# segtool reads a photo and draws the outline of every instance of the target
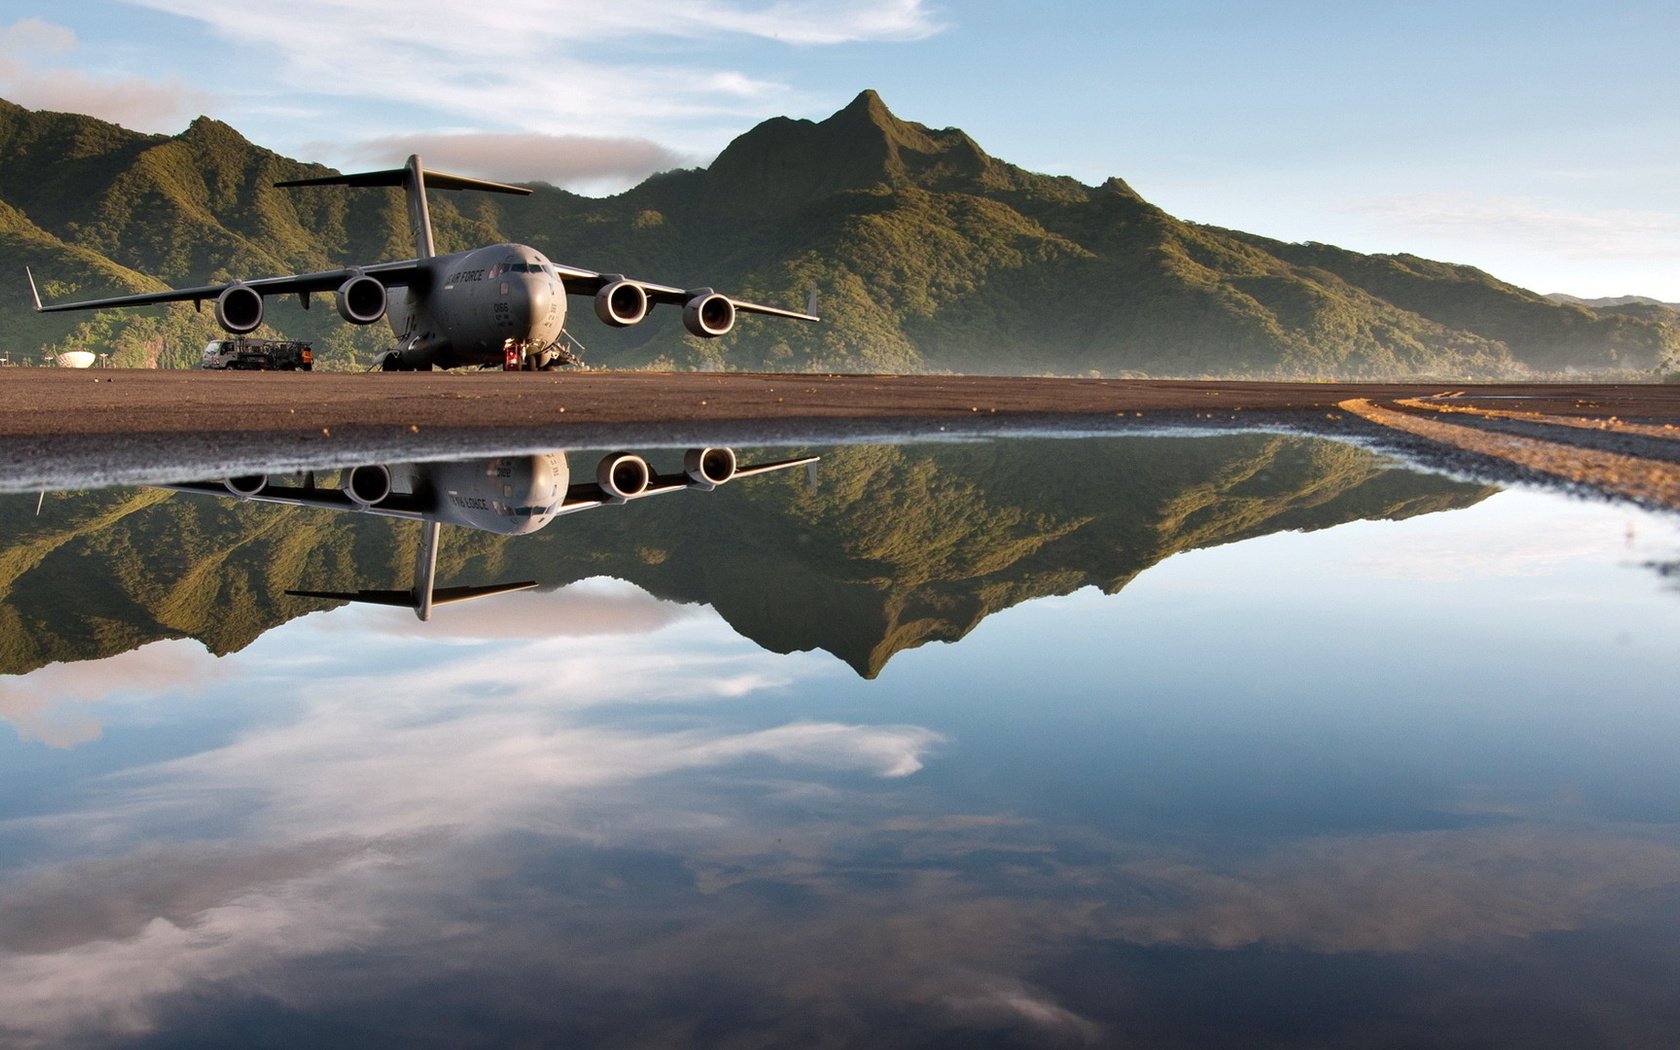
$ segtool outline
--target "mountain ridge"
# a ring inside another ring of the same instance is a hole
[[[738,136],[708,167],[663,172],[614,197],[589,198],[537,183],[528,199],[433,193],[432,210],[440,251],[517,239],[566,262],[687,286],[709,285],[762,301],[800,305],[814,289],[827,324],[804,327],[750,320],[716,342],[686,337],[667,311],[622,332],[574,322],[592,363],[613,367],[1400,378],[1424,374],[1480,379],[1568,369],[1653,369],[1680,356],[1680,317],[1649,307],[1556,302],[1469,267],[1400,255],[1369,255],[1181,221],[1145,200],[1118,176],[1092,188],[1068,177],[1038,174],[988,155],[966,132],[902,120],[870,89],[823,121],[772,118]],[[262,149],[224,123],[202,116],[178,136],[141,135],[84,116],[32,112],[0,101],[0,251],[34,267],[60,298],[366,263],[413,254],[398,194],[329,188],[275,189],[272,182],[331,171]],[[189,364],[213,326],[184,306],[82,318],[40,317],[16,301],[0,301],[0,325],[39,352],[100,341],[123,363]],[[271,304],[270,324],[289,335],[316,339],[323,364],[364,362],[390,342],[382,326],[358,330],[281,299]]]

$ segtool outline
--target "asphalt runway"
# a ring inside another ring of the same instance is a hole
[[[1386,433],[1399,448],[1437,447],[1442,456],[1497,457],[1498,437],[1458,451],[1424,427],[1397,428],[1383,412],[1432,417],[1445,426],[1500,432],[1539,427],[1559,448],[1589,447],[1656,461],[1680,457],[1680,384],[1605,384],[1283,383],[1023,377],[601,372],[517,373],[258,373],[8,368],[0,371],[0,489],[15,491],[220,476],[238,473],[565,448],[651,448],[714,444],[785,445],[1011,434],[1077,434],[1244,428],[1284,429],[1381,442]],[[1379,412],[1349,412],[1349,403],[1375,406]]]

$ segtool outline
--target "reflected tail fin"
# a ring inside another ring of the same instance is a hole
[[[457,603],[537,587],[536,580],[489,585],[452,587],[439,590],[435,587],[437,555],[441,534],[441,522],[427,519],[423,525],[421,544],[417,551],[413,585],[408,591],[386,590],[365,590],[350,592],[288,590],[284,593],[292,596],[411,608],[421,621],[428,621],[435,606]]]
[[[284,592],[290,596],[378,605],[419,610],[412,591],[382,590],[365,590],[350,592],[299,590],[288,589]],[[435,592],[427,606],[428,615],[420,618],[428,619],[430,608],[534,588],[538,586],[536,580],[500,584],[444,588]]]

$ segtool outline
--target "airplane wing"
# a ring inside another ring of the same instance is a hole
[[[126,295],[67,303],[43,304],[32,275],[27,269],[35,311],[43,313],[88,309],[143,306],[174,302],[214,300],[229,288],[238,285],[250,288],[265,296],[285,294],[304,294],[337,290],[349,278],[359,275],[373,276],[387,287],[404,286],[412,282],[421,271],[421,260],[416,259],[297,275],[228,282],[221,284]]]
[[[568,293],[584,296],[593,296],[608,284],[622,280],[640,286],[646,293],[651,304],[683,305],[697,295],[710,293],[711,289],[682,289],[624,277],[616,274],[607,274],[554,263],[555,272],[562,278]],[[821,318],[811,314],[730,298],[737,311],[816,322]]]
[[[685,474],[653,474],[646,489],[624,501],[614,500],[595,482],[576,483],[568,487],[567,494],[560,507],[555,513],[555,517],[591,509],[618,502],[626,502],[664,494],[704,487]],[[815,463],[821,459],[817,455],[738,468],[729,481]]]
[[[222,482],[195,482],[152,486],[165,490],[214,496],[220,498],[283,505],[312,507],[410,520],[426,520],[430,505],[407,493],[392,492],[376,506],[366,507],[350,498],[343,489],[319,487],[311,485],[285,485],[267,484],[254,494],[246,495]]]

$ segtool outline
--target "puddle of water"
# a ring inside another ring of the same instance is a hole
[[[1677,668],[1680,532],[1673,517],[1420,475],[1368,451],[1310,438],[1240,436],[829,448],[814,482],[801,471],[564,518],[527,537],[447,529],[438,552],[442,586],[532,578],[540,588],[435,611],[321,603],[283,592],[404,587],[419,543],[417,522],[138,490],[0,500],[0,841],[0,1030],[13,1042],[143,1046],[240,1041],[253,1031],[329,1045],[679,1044],[1000,1045],[1647,1043],[1674,1029],[1680,883]]]

